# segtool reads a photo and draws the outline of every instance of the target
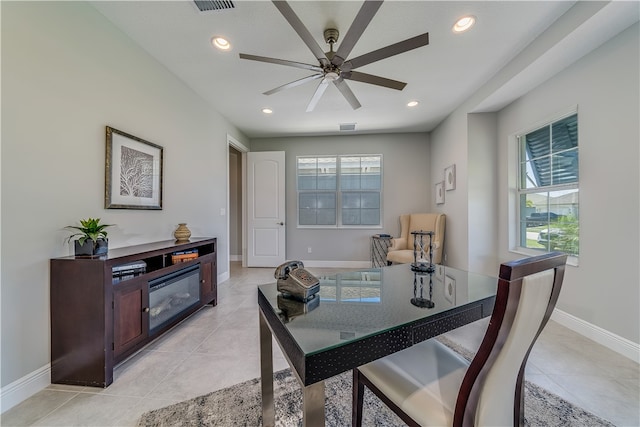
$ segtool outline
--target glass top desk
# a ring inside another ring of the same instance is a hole
[[[305,426],[324,426],[324,380],[331,377],[490,315],[493,309],[498,278],[468,272],[436,264],[434,273],[413,273],[408,263],[381,268],[346,272],[335,275],[320,277],[321,287],[315,298],[305,304],[294,300],[283,298],[277,291],[275,283],[258,286],[258,300],[260,316],[260,347],[263,426],[274,426],[275,420],[273,393],[273,368],[272,335],[278,343],[303,389],[303,417]]]

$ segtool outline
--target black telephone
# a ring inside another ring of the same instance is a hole
[[[277,279],[277,290],[285,295],[289,296],[302,301],[307,301],[312,298],[320,290],[320,284],[319,280],[305,269],[302,261],[289,261],[277,267],[273,276]]]

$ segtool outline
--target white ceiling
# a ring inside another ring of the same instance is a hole
[[[364,133],[429,131],[486,82],[573,5],[574,1],[386,1],[380,8],[351,53],[351,58],[429,31],[430,44],[362,67],[358,71],[406,82],[407,86],[401,91],[358,82],[347,81],[363,107],[353,110],[334,86],[330,85],[313,112],[306,113],[305,109],[318,84],[318,80],[267,96],[263,92],[313,73],[297,68],[240,59],[238,54],[243,53],[289,60],[317,65],[317,60],[285,19],[270,1],[234,1],[235,9],[200,12],[191,0],[178,1],[131,1],[91,2],[100,12],[219,111],[249,137],[325,134],[338,134],[340,123],[356,123],[356,131]],[[344,37],[362,3],[358,1],[292,1],[290,5],[325,52],[329,50],[323,39],[323,30],[335,26]],[[473,29],[463,34],[455,34],[450,30],[456,19],[466,14],[474,14],[478,21]],[[213,48],[210,42],[213,35],[225,36],[232,44],[232,50],[224,52]],[[410,109],[405,104],[411,100],[419,100],[419,106]],[[260,111],[265,106],[275,112],[267,116]]]

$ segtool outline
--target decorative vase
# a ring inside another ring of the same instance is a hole
[[[108,239],[103,238],[99,238],[96,242],[90,239],[85,240],[84,244],[80,245],[78,240],[74,240],[74,250],[75,256],[95,256],[106,255],[108,252]]]
[[[191,231],[187,228],[186,223],[179,223],[179,224],[177,228],[174,232],[174,236],[178,242],[188,241],[191,235]]]

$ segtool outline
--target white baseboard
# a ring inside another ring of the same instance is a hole
[[[640,364],[640,345],[587,322],[574,316],[560,310],[555,309],[551,317],[551,319],[572,330],[622,355]]]
[[[13,407],[42,390],[51,384],[51,365],[48,364],[7,385],[0,390],[0,413],[3,413]]]
[[[217,276],[217,283],[221,283],[229,279],[230,277],[230,272],[228,271],[223,273],[222,273]]]
[[[232,261],[242,261],[242,255],[229,255],[229,260]]]
[[[371,261],[324,261],[306,260],[302,260],[305,266],[305,267],[328,268],[356,268],[360,269],[367,268],[371,268]]]

